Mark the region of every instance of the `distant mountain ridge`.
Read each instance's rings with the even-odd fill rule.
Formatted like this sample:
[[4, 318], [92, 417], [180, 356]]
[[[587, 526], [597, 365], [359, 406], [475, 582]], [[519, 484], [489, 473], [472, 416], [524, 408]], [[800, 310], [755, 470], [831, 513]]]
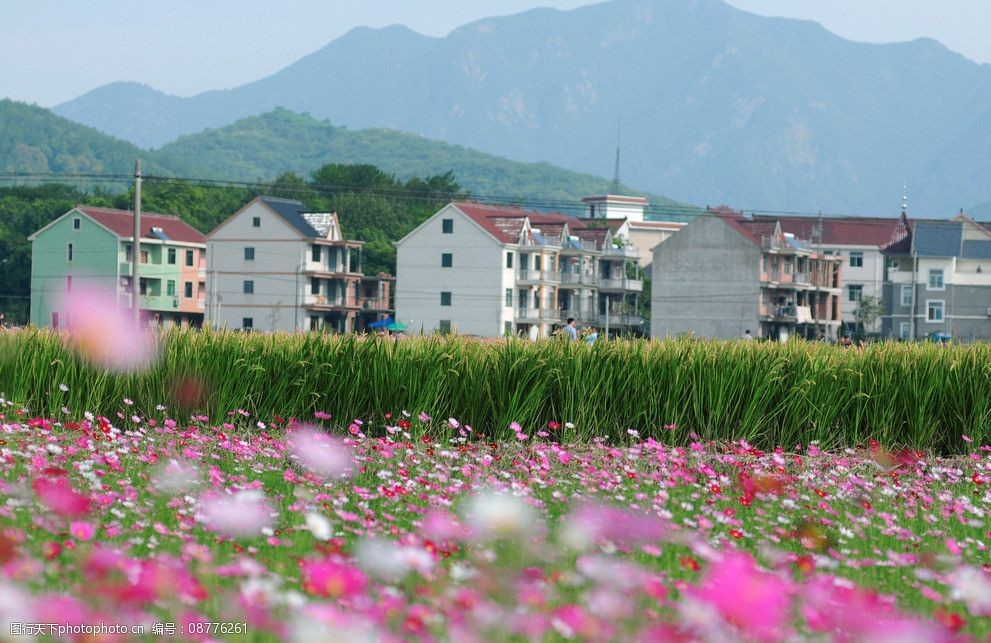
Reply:
[[526, 162], [542, 160], [578, 171], [609, 177], [621, 122], [622, 172], [626, 182], [688, 202], [755, 208], [896, 215], [903, 185], [908, 183], [914, 212], [922, 216], [948, 216], [969, 203], [987, 201], [991, 189], [982, 178], [991, 175], [991, 66], [974, 63], [928, 39], [885, 45], [848, 42], [812, 22], [755, 16], [716, 0], [613, 0], [568, 11], [541, 9], [467, 24], [442, 38], [430, 38], [401, 27], [354, 30], [269, 77], [229, 90], [208, 92], [189, 98], [170, 97], [136, 84], [108, 85], [55, 108], [56, 113], [146, 145], [162, 145], [182, 134], [220, 126], [280, 106], [353, 128], [384, 127], [410, 132]]

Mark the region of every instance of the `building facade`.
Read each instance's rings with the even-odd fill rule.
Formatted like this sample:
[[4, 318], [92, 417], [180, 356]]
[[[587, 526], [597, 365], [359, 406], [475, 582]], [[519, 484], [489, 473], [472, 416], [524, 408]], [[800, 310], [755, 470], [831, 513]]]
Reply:
[[220, 328], [271, 331], [323, 330], [341, 333], [365, 330], [366, 325], [391, 313], [391, 275], [368, 277], [362, 273], [361, 258], [362, 241], [344, 239], [337, 215], [333, 213], [309, 213], [299, 201], [259, 196], [218, 226], [207, 237], [208, 262], [207, 269], [211, 295], [207, 304], [207, 321]]
[[396, 318], [413, 332], [451, 332], [486, 337], [522, 334], [535, 338], [547, 336], [553, 326], [573, 316], [583, 326], [595, 326], [611, 334], [635, 332], [645, 321], [635, 314], [643, 285], [639, 265], [639, 252], [620, 240], [605, 221], [597, 222], [570, 216], [468, 202], [451, 202], [397, 243]]
[[[131, 308], [133, 233], [133, 212], [84, 206], [77, 206], [28, 238], [32, 243], [31, 319], [33, 325], [63, 328], [71, 326], [70, 312], [62, 309], [60, 302], [64, 294], [84, 283], [117, 293], [121, 307]], [[164, 325], [201, 325], [204, 317], [206, 295], [204, 235], [174, 216], [142, 212], [139, 267], [139, 306], [149, 324]]]
[[839, 255], [843, 261], [843, 296], [844, 302], [842, 319], [846, 328], [856, 333], [879, 333], [883, 321], [879, 317], [864, 329], [858, 319], [857, 310], [861, 299], [866, 296], [878, 298], [886, 304], [885, 285], [886, 261], [882, 250], [908, 236], [908, 222], [904, 216], [887, 218], [875, 217], [778, 217], [754, 215], [754, 221], [778, 221], [783, 232], [792, 234], [797, 238], [809, 240], [814, 248], [826, 254]]
[[923, 339], [937, 333], [949, 335], [962, 341], [991, 340], [991, 231], [962, 214], [948, 221], [912, 220], [910, 235], [886, 249], [885, 313], [882, 319], [882, 334], [888, 337], [909, 340]]
[[795, 335], [806, 338], [836, 338], [841, 320], [841, 257], [820, 253], [804, 241], [784, 232], [776, 221], [754, 221], [725, 207], [698, 217], [655, 248], [652, 269], [651, 335], [656, 339], [688, 334], [719, 339], [740, 338], [747, 329], [759, 337], [783, 340]]

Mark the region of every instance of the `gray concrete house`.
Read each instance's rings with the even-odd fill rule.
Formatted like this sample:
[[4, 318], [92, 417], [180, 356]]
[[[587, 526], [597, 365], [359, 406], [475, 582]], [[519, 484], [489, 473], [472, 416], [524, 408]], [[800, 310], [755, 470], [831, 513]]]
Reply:
[[945, 333], [963, 341], [991, 340], [991, 232], [962, 213], [950, 221], [917, 220], [910, 222], [911, 235], [884, 250], [888, 259], [884, 298], [886, 310], [882, 320], [882, 332], [885, 336], [913, 340], [928, 337], [935, 333]]
[[722, 339], [740, 338], [748, 328], [754, 336], [784, 340], [792, 336], [836, 338], [841, 318], [841, 257], [818, 253], [805, 241], [783, 232], [777, 221], [754, 221], [726, 207], [706, 212], [654, 248], [652, 268], [653, 281], [651, 331], [655, 339], [691, 333], [697, 336]]

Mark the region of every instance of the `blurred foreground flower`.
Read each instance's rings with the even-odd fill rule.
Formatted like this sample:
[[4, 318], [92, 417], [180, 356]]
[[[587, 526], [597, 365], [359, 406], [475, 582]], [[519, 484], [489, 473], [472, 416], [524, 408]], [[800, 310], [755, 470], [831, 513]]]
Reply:
[[533, 529], [536, 523], [535, 511], [521, 498], [502, 493], [488, 492], [474, 497], [469, 501], [466, 512], [466, 519], [475, 534], [484, 538], [510, 538], [525, 535]]
[[261, 492], [252, 490], [239, 492], [232, 496], [207, 495], [200, 500], [201, 512], [207, 527], [217, 532], [231, 536], [256, 536], [272, 523], [272, 509]]
[[157, 345], [152, 335], [134, 322], [130, 311], [119, 306], [116, 294], [110, 290], [91, 285], [74, 288], [62, 298], [59, 308], [65, 312], [72, 345], [82, 358], [98, 367], [119, 372], [132, 372], [148, 368], [158, 355]]
[[290, 453], [300, 462], [315, 473], [328, 478], [333, 478], [349, 474], [353, 466], [353, 454], [350, 448], [340, 440], [310, 425], [302, 425], [290, 433], [287, 442]]

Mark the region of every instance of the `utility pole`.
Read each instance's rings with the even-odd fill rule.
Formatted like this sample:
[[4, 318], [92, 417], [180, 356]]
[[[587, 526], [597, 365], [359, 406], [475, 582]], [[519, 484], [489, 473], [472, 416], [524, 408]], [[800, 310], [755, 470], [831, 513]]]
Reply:
[[139, 282], [140, 247], [141, 229], [140, 221], [141, 211], [141, 185], [142, 179], [140, 158], [135, 160], [135, 197], [133, 223], [132, 264], [131, 292], [133, 317], [135, 324], [139, 326], [140, 320], [139, 293], [140, 293]]
[[[918, 268], [918, 260], [915, 249], [914, 239], [914, 235], [912, 235], [910, 247], [910, 257], [912, 261], [911, 295], [910, 308], [910, 318], [909, 341], [915, 341], [916, 337], [916, 318], [917, 298], [916, 294], [917, 288], [916, 284]], [[902, 217], [907, 221], [908, 202], [907, 191], [907, 186], [903, 185], [902, 210]]]
[[[810, 278], [821, 283], [821, 279], [825, 276], [825, 263], [823, 260], [822, 238], [823, 234], [823, 223], [821, 210], [819, 210], [817, 216], [817, 221], [814, 230], [817, 257], [816, 262], [819, 274], [819, 280], [815, 279], [815, 272], [810, 265]], [[828, 306], [824, 306], [821, 300], [825, 294], [819, 286], [816, 293], [816, 309], [822, 309], [822, 314], [826, 314]], [[824, 320], [820, 325], [819, 310], [815, 310], [815, 314], [816, 322], [815, 327], [818, 332], [822, 332], [824, 339], [826, 336], [826, 330]]]

